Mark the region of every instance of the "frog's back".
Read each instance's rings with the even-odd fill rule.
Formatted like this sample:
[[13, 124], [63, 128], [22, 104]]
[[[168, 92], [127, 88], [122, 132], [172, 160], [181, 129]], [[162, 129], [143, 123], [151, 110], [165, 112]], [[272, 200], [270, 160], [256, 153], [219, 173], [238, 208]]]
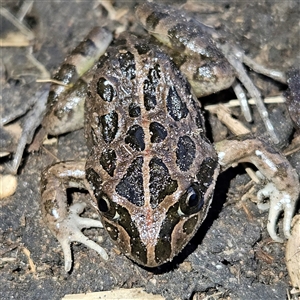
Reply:
[[[217, 170], [217, 159], [214, 149], [205, 136], [203, 119], [198, 101], [191, 92], [190, 85], [171, 60], [158, 47], [132, 35], [124, 34], [108, 49], [107, 54], [100, 61], [90, 86], [85, 111], [85, 131], [91, 152], [88, 158], [86, 167], [88, 180], [94, 188], [99, 207], [106, 227], [110, 227], [111, 237], [117, 241], [128, 256], [140, 263], [152, 266], [172, 258], [188, 241], [206, 214], [206, 206], [211, 197]], [[185, 199], [194, 193], [201, 204], [197, 203], [190, 211]], [[164, 249], [169, 249], [166, 254], [156, 255], [163, 243]], [[131, 239], [135, 240], [135, 251], [131, 247]], [[114, 220], [116, 215], [122, 215], [120, 220]], [[183, 210], [181, 217], [176, 211]], [[180, 200], [184, 206], [180, 207]], [[199, 209], [204, 205], [204, 210]]]

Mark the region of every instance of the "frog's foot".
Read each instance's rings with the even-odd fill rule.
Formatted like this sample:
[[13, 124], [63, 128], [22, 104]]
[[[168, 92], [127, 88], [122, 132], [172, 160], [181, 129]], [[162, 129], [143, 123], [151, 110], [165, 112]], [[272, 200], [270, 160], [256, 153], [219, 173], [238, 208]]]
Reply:
[[[239, 136], [239, 140], [227, 140], [216, 143], [215, 147], [218, 152], [219, 162], [223, 170], [242, 162], [249, 162], [255, 165], [258, 169], [257, 176], [269, 182], [258, 192], [259, 208], [264, 209], [270, 208], [267, 227], [270, 235], [276, 242], [284, 242], [276, 233], [276, 222], [281, 212], [284, 212], [283, 227], [283, 232], [286, 238], [290, 237], [291, 221], [299, 198], [300, 188], [299, 178], [296, 170], [292, 167], [287, 159], [281, 153], [276, 151], [272, 146], [263, 140], [258, 138], [254, 138], [250, 135]], [[261, 202], [269, 197], [269, 204], [267, 205]]]
[[68, 217], [63, 220], [56, 225], [59, 227], [59, 231], [56, 236], [63, 249], [65, 264], [65, 271], [69, 272], [72, 266], [72, 259], [71, 248], [70, 246], [72, 242], [79, 242], [94, 250], [99, 253], [104, 260], [108, 260], [108, 256], [106, 252], [103, 248], [87, 237], [80, 231], [84, 228], [89, 228], [93, 227], [102, 228], [104, 227], [100, 221], [87, 218], [83, 218], [79, 216], [83, 211], [86, 205], [85, 203], [77, 203], [70, 206], [69, 213]]
[[[270, 183], [266, 184], [264, 188], [260, 190], [257, 194], [258, 201], [258, 208], [262, 210], [269, 209], [268, 223], [267, 228], [270, 235], [273, 240], [277, 242], [283, 242], [283, 239], [278, 236], [276, 232], [276, 223], [279, 216], [281, 212], [284, 212], [283, 227], [283, 232], [285, 237], [288, 238], [290, 237], [290, 231], [292, 219], [293, 215], [294, 215], [295, 205], [293, 205], [291, 195], [287, 192], [283, 191], [279, 191], [276, 187], [274, 183], [270, 182]], [[267, 204], [262, 201], [269, 197], [269, 203]]]
[[[250, 96], [254, 99], [256, 105], [259, 113], [270, 136], [275, 144], [279, 143], [278, 137], [276, 136], [273, 125], [269, 119], [269, 115], [262, 98], [261, 94], [252, 81], [248, 75], [242, 63], [245, 62], [245, 57], [243, 53], [236, 47], [230, 47], [230, 45], [226, 45], [221, 48], [225, 56], [235, 70], [237, 77], [242, 83], [248, 92]], [[252, 119], [248, 105], [247, 99], [242, 89], [236, 81], [233, 86], [235, 92], [237, 97], [240, 101], [243, 112], [247, 121], [250, 122]]]

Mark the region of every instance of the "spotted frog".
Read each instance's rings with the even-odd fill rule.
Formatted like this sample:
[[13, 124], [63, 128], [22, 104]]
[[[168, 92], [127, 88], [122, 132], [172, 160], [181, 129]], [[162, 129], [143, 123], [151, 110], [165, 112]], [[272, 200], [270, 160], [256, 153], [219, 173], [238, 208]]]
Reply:
[[[262, 141], [249, 135], [233, 140], [228, 140], [212, 145], [205, 135], [205, 125], [198, 97], [229, 87], [235, 78], [234, 70], [214, 44], [211, 38], [196, 24], [187, 21], [178, 13], [170, 9], [145, 2], [137, 7], [136, 16], [147, 30], [172, 49], [168, 55], [164, 46], [147, 37], [143, 38], [124, 32], [107, 48], [113, 37], [105, 28], [95, 28], [66, 60], [54, 78], [69, 86], [52, 84], [48, 102], [49, 110], [43, 122], [43, 128], [48, 134], [55, 135], [81, 127], [84, 113], [84, 130], [89, 153], [86, 161], [74, 162], [61, 162], [48, 167], [42, 174], [42, 211], [46, 223], [62, 246], [65, 259], [65, 270], [69, 271], [72, 266], [70, 242], [78, 241], [95, 250], [106, 260], [109, 256], [102, 247], [89, 239], [81, 232], [81, 228], [94, 227], [105, 228], [111, 238], [126, 256], [143, 266], [155, 267], [169, 261], [181, 251], [194, 235], [205, 218], [211, 203], [216, 180], [220, 171], [244, 161], [253, 163], [268, 182], [258, 193], [258, 200], [270, 198], [270, 208], [268, 230], [273, 240], [282, 241], [276, 232], [276, 222], [279, 214], [284, 211], [284, 234], [288, 237], [292, 218], [299, 193], [299, 180], [295, 171], [284, 157]], [[75, 203], [68, 207], [65, 189], [73, 187], [87, 189], [91, 195], [93, 205], [100, 215], [101, 221], [80, 217], [86, 204]], [[88, 87], [84, 78], [88, 78]]]

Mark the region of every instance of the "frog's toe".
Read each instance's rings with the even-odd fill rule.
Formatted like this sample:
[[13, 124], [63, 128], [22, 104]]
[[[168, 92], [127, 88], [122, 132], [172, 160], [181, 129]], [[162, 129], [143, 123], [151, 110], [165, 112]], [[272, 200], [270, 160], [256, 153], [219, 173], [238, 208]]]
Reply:
[[294, 209], [295, 208], [291, 207], [293, 209], [287, 208], [285, 208], [283, 224], [283, 230], [284, 234], [287, 239], [290, 238], [291, 234], [290, 232], [291, 228], [292, 221], [294, 214]]
[[87, 218], [82, 218], [78, 215], [84, 210], [85, 204], [81, 203], [77, 203], [69, 207], [69, 216], [65, 219], [59, 223], [59, 233], [57, 234], [57, 238], [62, 247], [64, 255], [65, 263], [65, 271], [69, 272], [72, 266], [72, 257], [71, 250], [70, 246], [72, 242], [78, 242], [83, 244], [99, 253], [104, 260], [108, 260], [108, 256], [106, 252], [103, 248], [87, 237], [80, 231], [84, 228], [88, 228], [93, 227], [103, 228], [103, 224], [99, 221]]
[[96, 227], [97, 228], [103, 228], [103, 226], [101, 222], [100, 221], [88, 218], [83, 218], [78, 215], [81, 214], [86, 206], [86, 204], [84, 203], [75, 203], [69, 207], [69, 218], [71, 218], [75, 225], [76, 224], [79, 229]]
[[[279, 216], [281, 212], [284, 212], [283, 229], [284, 236], [288, 239], [290, 235], [291, 223], [295, 208], [295, 201], [292, 201], [291, 195], [287, 192], [283, 191], [279, 191], [273, 183], [268, 183], [265, 187], [258, 192], [257, 197], [260, 202], [267, 197], [269, 198], [269, 212], [267, 229], [272, 239], [277, 242], [283, 242], [283, 239], [279, 237], [276, 231], [276, 224]], [[263, 204], [259, 203], [259, 208], [261, 209], [265, 208]]]
[[73, 241], [79, 242], [96, 251], [104, 260], [108, 260], [108, 256], [105, 250], [99, 245], [94, 242], [84, 235], [81, 231], [77, 229], [75, 232], [69, 232], [68, 236], [64, 235], [63, 237], [58, 238], [63, 250], [65, 263], [65, 271], [68, 272], [71, 270], [72, 264], [73, 263], [71, 251], [71, 242], [75, 242]]
[[285, 241], [280, 237], [279, 237], [277, 233], [277, 229], [276, 222], [282, 210], [275, 210], [270, 208], [269, 212], [267, 228], [269, 234], [271, 238], [275, 241], [279, 243], [283, 243]]
[[68, 239], [62, 238], [58, 239], [58, 240], [62, 248], [64, 255], [65, 271], [68, 272], [71, 270], [73, 260], [72, 259], [72, 255], [71, 251], [70, 242], [69, 243]]

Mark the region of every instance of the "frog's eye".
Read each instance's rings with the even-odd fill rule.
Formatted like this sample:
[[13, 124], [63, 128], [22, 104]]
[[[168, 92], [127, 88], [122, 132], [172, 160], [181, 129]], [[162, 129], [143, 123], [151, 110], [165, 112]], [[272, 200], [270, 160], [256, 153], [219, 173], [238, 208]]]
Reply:
[[108, 198], [105, 194], [103, 194], [97, 199], [98, 205], [98, 207], [101, 212], [106, 213], [110, 210], [110, 202]]
[[179, 201], [180, 202], [179, 211], [180, 214], [187, 215], [193, 214], [199, 211], [202, 207], [204, 203], [204, 200], [199, 189], [198, 185], [194, 184], [192, 184], [182, 196]]
[[191, 186], [188, 190], [188, 193], [186, 201], [187, 206], [192, 207], [198, 206], [200, 203], [199, 199], [200, 200], [199, 196], [196, 190], [192, 187]]
[[101, 193], [99, 197], [97, 197], [97, 201], [98, 207], [101, 213], [102, 213], [106, 216], [105, 217], [111, 220], [115, 220], [119, 219], [120, 215], [118, 213], [116, 209], [116, 207], [106, 194], [102, 193]]

